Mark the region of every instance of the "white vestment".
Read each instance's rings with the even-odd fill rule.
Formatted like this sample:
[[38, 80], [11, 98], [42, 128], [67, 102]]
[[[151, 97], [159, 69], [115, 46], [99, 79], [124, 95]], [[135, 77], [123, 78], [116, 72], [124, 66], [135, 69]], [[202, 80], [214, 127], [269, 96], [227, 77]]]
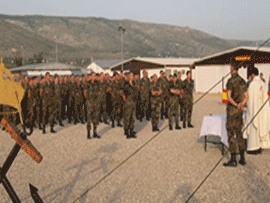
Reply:
[[[270, 129], [270, 109], [268, 101], [260, 112], [255, 118], [245, 131], [243, 136], [247, 141], [247, 151], [252, 151], [257, 150], [261, 148], [263, 149], [270, 148], [270, 133], [269, 135]], [[250, 84], [248, 91], [249, 98], [247, 108], [247, 115], [246, 119], [245, 126], [247, 125], [262, 106], [268, 97], [266, 88], [264, 82], [257, 75]]]

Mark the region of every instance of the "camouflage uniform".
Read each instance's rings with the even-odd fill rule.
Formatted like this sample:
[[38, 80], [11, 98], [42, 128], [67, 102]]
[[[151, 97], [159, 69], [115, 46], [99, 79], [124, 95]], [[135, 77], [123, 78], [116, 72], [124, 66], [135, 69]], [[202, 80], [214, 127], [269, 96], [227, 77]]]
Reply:
[[[169, 125], [172, 125], [173, 117], [175, 114], [175, 122], [177, 126], [179, 123], [179, 96], [178, 94], [170, 93], [169, 102]], [[173, 82], [174, 81], [170, 82], [170, 89], [178, 89], [179, 91], [179, 87], [178, 83], [174, 84]]]
[[[180, 110], [180, 114], [181, 122], [183, 119], [183, 111], [184, 105], [183, 98], [181, 98], [179, 97]], [[182, 90], [183, 81], [180, 79], [178, 79], [177, 82], [180, 90]]]
[[41, 86], [42, 96], [41, 95], [42, 103], [42, 107], [43, 117], [42, 121], [43, 129], [45, 128], [46, 122], [47, 117], [49, 117], [49, 123], [52, 128], [54, 121], [54, 106], [53, 102], [54, 92], [54, 85], [51, 81], [49, 84], [46, 80]]
[[91, 80], [88, 84], [88, 89], [87, 87], [84, 91], [85, 94], [87, 94], [87, 102], [86, 100], [87, 108], [87, 130], [91, 130], [91, 123], [93, 124], [94, 130], [95, 131], [99, 122], [99, 115], [100, 109], [99, 111], [100, 105], [100, 100], [99, 102], [100, 96], [100, 88], [98, 80], [93, 82]]
[[78, 121], [84, 122], [82, 121], [83, 109], [83, 90], [80, 83], [76, 83], [75, 86], [75, 96], [74, 107], [74, 111], [75, 123], [80, 122]]
[[112, 120], [113, 103], [112, 99], [111, 90], [111, 86], [112, 82], [111, 81], [107, 81], [108, 89], [110, 91], [106, 92], [106, 110], [108, 117]]
[[[83, 110], [83, 114], [82, 116], [83, 122], [86, 122], [87, 120], [87, 108], [86, 103], [86, 99], [83, 95], [82, 106]], [[81, 82], [81, 85], [83, 93], [84, 93], [85, 89], [87, 89], [88, 85], [88, 82]]]
[[140, 92], [141, 100], [141, 104], [140, 108], [142, 113], [142, 118], [146, 116], [147, 119], [149, 119], [150, 115], [150, 111], [149, 107], [150, 99], [149, 95], [151, 94], [149, 93], [150, 87], [150, 79], [148, 78], [142, 78], [140, 81]]
[[35, 116], [37, 115], [37, 112], [36, 112], [38, 104], [38, 98], [36, 98], [37, 93], [39, 93], [39, 91], [37, 92], [36, 88], [38, 88], [34, 85], [31, 85], [27, 90], [26, 95], [27, 93], [28, 99], [28, 120], [31, 127], [35, 126], [34, 125]]
[[60, 125], [62, 122], [62, 116], [63, 118], [62, 111], [63, 111], [62, 104], [62, 84], [57, 83], [59, 84], [54, 84], [54, 98], [53, 98], [55, 109], [56, 117], [59, 122]]
[[69, 110], [69, 83], [67, 82], [68, 83], [63, 82], [62, 85], [62, 113], [63, 111], [62, 115], [62, 119], [66, 118], [67, 117], [67, 113]]
[[75, 119], [75, 103], [76, 83], [69, 82], [69, 106], [67, 114], [68, 112], [68, 121], [70, 124], [73, 119], [75, 123], [76, 122]]
[[102, 121], [107, 122], [107, 118], [106, 109], [107, 109], [106, 104], [106, 92], [108, 88], [108, 82], [104, 80], [103, 82], [100, 82], [100, 120], [102, 115], [103, 119], [104, 120]]
[[135, 113], [136, 111], [136, 118], [139, 119], [141, 118], [141, 113], [142, 115], [140, 107], [141, 105], [140, 92], [138, 88], [140, 83], [139, 79], [138, 81], [137, 79], [135, 82], [134, 80], [135, 90], [135, 96], [136, 108]]
[[126, 133], [127, 137], [132, 136], [134, 136], [133, 131], [135, 123], [136, 116], [135, 112], [136, 106], [136, 101], [135, 103], [136, 97], [136, 89], [134, 81], [131, 85], [129, 82], [126, 82], [124, 86], [124, 94], [126, 98], [126, 100], [124, 103], [124, 117], [123, 119], [124, 129]]
[[[240, 151], [245, 149], [245, 145], [244, 140], [242, 135], [243, 119], [243, 111], [239, 110], [236, 106], [234, 106], [229, 102], [228, 101], [226, 112], [227, 110], [227, 116], [226, 127], [228, 134], [229, 149], [230, 153], [236, 153], [237, 149], [237, 142], [238, 144], [239, 151]], [[231, 96], [233, 100], [237, 103], [238, 103], [242, 102], [244, 97], [244, 93], [247, 92], [247, 85], [245, 81], [237, 74], [235, 74], [228, 80], [227, 85], [227, 91], [231, 91]]]
[[[153, 128], [157, 128], [159, 122], [160, 106], [160, 96], [155, 96], [151, 94], [151, 116], [152, 120], [151, 118], [152, 126]], [[152, 82], [151, 81], [150, 88], [150, 92], [154, 91], [158, 91], [161, 90], [160, 83], [156, 83], [156, 84]]]
[[167, 78], [159, 78], [158, 81], [159, 84], [163, 93], [161, 96], [161, 117], [162, 119], [164, 115], [167, 119], [168, 117], [169, 101], [169, 80], [168, 82]]
[[112, 121], [117, 120], [118, 124], [120, 122], [121, 116], [121, 110], [122, 100], [121, 95], [123, 94], [123, 90], [119, 82], [115, 80], [111, 85], [112, 93], [113, 108], [112, 117]]
[[184, 91], [183, 101], [184, 105], [183, 112], [183, 122], [185, 126], [187, 120], [188, 123], [192, 122], [191, 121], [191, 119], [193, 107], [193, 96], [194, 82], [191, 78], [190, 81], [192, 82], [188, 82], [188, 81], [189, 80], [185, 79], [182, 84], [182, 87]]

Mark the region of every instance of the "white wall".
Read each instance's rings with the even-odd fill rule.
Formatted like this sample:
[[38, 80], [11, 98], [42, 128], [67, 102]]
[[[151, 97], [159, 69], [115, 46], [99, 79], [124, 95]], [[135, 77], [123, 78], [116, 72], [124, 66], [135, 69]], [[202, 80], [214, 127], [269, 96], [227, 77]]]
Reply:
[[[206, 65], [204, 66], [196, 66], [195, 71], [194, 77], [195, 79], [195, 88], [196, 92], [203, 92], [203, 93], [207, 91], [212, 87], [225, 76], [228, 75], [223, 81], [224, 87], [226, 90], [226, 84], [229, 78], [231, 77], [230, 72], [230, 65]], [[221, 93], [222, 91], [222, 82], [220, 82], [217, 86], [210, 91], [210, 93]], [[243, 68], [239, 69], [239, 75], [244, 79], [247, 81], [247, 69]]]
[[161, 69], [146, 69], [140, 70], [140, 76], [142, 79], [143, 75], [143, 70], [146, 70], [148, 72], [148, 76], [150, 79], [152, 75], [153, 76], [155, 74], [159, 77], [160, 76], [160, 72], [161, 70], [164, 71], [166, 70], [163, 68]]

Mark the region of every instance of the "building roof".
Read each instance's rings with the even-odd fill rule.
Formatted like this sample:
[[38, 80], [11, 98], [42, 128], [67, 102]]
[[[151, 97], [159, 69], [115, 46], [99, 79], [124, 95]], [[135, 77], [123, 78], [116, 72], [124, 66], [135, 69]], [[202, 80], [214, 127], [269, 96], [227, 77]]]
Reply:
[[104, 69], [110, 69], [110, 67], [121, 62], [121, 60], [94, 60], [96, 61], [92, 61], [94, 62], [99, 66], [103, 68]]
[[142, 57], [136, 57], [123, 61], [124, 62], [120, 61], [119, 63], [112, 66], [111, 65], [111, 69], [116, 68], [116, 67], [129, 62], [134, 61], [146, 62], [148, 63], [155, 64], [163, 66], [189, 66], [193, 64], [199, 58], [160, 58]]
[[79, 70], [82, 68], [71, 65], [60, 63], [40, 63], [38, 64], [34, 64], [28, 65], [12, 68], [8, 69], [12, 72], [19, 71], [31, 71], [29, 70], [37, 71], [54, 70]]
[[253, 55], [252, 62], [255, 63], [266, 62], [270, 60], [270, 48], [268, 47], [262, 47], [258, 49], [257, 47], [248, 47], [242, 46], [244, 47], [238, 47], [231, 49], [205, 57], [194, 62], [195, 67], [197, 65], [216, 64], [230, 64], [230, 60], [231, 58], [236, 56]]

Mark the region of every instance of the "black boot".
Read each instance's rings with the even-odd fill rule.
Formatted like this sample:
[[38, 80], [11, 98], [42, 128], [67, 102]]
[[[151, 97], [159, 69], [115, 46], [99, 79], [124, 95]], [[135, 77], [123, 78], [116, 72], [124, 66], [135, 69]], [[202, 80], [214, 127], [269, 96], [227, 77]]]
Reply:
[[245, 154], [245, 150], [240, 150], [240, 157], [239, 164], [244, 165], [246, 164], [245, 157], [244, 152]]
[[187, 122], [183, 121], [183, 128], [186, 128], [186, 123]]
[[173, 130], [171, 123], [170, 125], [169, 123], [169, 130]]
[[39, 125], [39, 129], [42, 130], [43, 129], [40, 123]]
[[120, 119], [117, 124], [118, 127], [122, 127], [123, 126], [120, 121]]
[[111, 127], [114, 128], [115, 127], [114, 120], [112, 120], [112, 122]]
[[137, 138], [136, 133], [134, 130], [130, 130], [130, 137], [133, 138]]
[[236, 167], [237, 165], [236, 157], [236, 153], [232, 153], [231, 155], [231, 159], [226, 163], [223, 163], [223, 166], [228, 167]]
[[50, 132], [52, 133], [56, 133], [56, 132], [53, 128], [53, 126], [51, 126], [51, 128]]
[[194, 128], [194, 126], [190, 123], [192, 122], [188, 122], [188, 127], [190, 128]]
[[153, 132], [157, 132], [160, 131], [156, 125], [154, 128], [153, 126]]
[[94, 129], [94, 133], [93, 138], [95, 138], [100, 139], [101, 137], [97, 134], [96, 129]]
[[46, 134], [45, 125], [44, 125], [42, 129], [42, 133], [45, 134]]
[[125, 134], [127, 139], [130, 139], [131, 137], [128, 129], [125, 129], [124, 131], [125, 133], [123, 134]]
[[87, 129], [87, 139], [91, 139], [90, 129]]
[[64, 125], [60, 119], [59, 121], [59, 125], [63, 127]]
[[182, 128], [178, 125], [180, 124], [176, 124], [175, 128], [176, 130], [180, 130]]

